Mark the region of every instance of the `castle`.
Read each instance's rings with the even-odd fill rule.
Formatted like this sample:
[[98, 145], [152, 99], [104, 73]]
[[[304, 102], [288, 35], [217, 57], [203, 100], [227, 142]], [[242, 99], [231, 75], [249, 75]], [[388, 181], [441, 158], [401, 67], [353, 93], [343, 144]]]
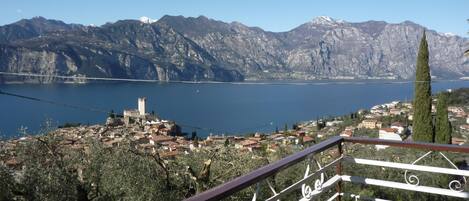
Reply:
[[138, 109], [125, 110], [123, 111], [124, 123], [125, 125], [136, 124], [143, 125], [148, 121], [153, 121], [158, 120], [156, 116], [146, 113], [146, 99], [145, 97], [142, 97], [138, 98]]
[[181, 134], [181, 128], [172, 121], [166, 120], [161, 119], [152, 113], [150, 114], [146, 112], [146, 98], [141, 96], [138, 100], [138, 109], [128, 109], [123, 111], [123, 116], [117, 116], [109, 117], [106, 122], [106, 125], [111, 126], [119, 126], [123, 125], [127, 127], [139, 128], [148, 134], [165, 135], [177, 135]]

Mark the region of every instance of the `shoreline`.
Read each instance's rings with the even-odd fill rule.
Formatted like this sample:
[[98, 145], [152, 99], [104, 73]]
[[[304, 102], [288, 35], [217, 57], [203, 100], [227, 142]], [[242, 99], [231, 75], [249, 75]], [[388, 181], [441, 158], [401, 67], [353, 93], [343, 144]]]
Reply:
[[[168, 81], [158, 80], [151, 80], [123, 79], [111, 80], [114, 78], [110, 78], [108, 81], [102, 80], [83, 82], [63, 81], [65, 82], [44, 82], [46, 83], [36, 82], [12, 81], [1, 82], [0, 85], [54, 85], [58, 84], [69, 85], [104, 84], [102, 83], [119, 83], [123, 82], [132, 83], [145, 83], [168, 84], [173, 84], [171, 83], [180, 84], [227, 84], [242, 85], [244, 84], [249, 85], [253, 85], [257, 84], [262, 85], [289, 84], [296, 85], [310, 85], [333, 84], [352, 84], [382, 83], [399, 84], [408, 83], [412, 83], [415, 81], [412, 79], [321, 79], [303, 80], [299, 79], [295, 80], [294, 79], [264, 80], [256, 80], [234, 81], [226, 81], [228, 82], [220, 81], [180, 81], [172, 80]], [[432, 82], [450, 82], [465, 81], [469, 81], [469, 76], [468, 78], [440, 79], [433, 79]]]

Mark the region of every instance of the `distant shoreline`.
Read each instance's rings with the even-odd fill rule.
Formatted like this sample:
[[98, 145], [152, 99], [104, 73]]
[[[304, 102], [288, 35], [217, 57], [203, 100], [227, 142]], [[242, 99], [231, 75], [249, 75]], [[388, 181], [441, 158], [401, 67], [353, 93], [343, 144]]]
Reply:
[[[313, 85], [328, 84], [332, 83], [337, 84], [348, 84], [383, 83], [383, 82], [399, 84], [402, 83], [412, 83], [415, 81], [412, 79], [331, 79], [297, 80], [289, 79], [279, 80], [252, 80], [227, 82], [221, 81], [180, 81], [172, 80], [168, 81], [160, 80], [143, 80], [123, 79], [119, 81], [120, 77], [113, 81], [111, 77], [109, 80], [95, 80], [84, 82], [75, 82], [71, 81], [57, 82], [44, 82], [14, 81], [10, 81], [0, 82], [0, 85], [51, 85], [56, 84], [79, 85], [91, 84], [110, 83], [120, 83], [125, 82], [132, 83], [146, 83], [169, 84], [173, 83], [190, 84], [249, 84], [281, 84], [304, 85]], [[465, 81], [469, 81], [469, 77], [462, 77], [458, 79], [433, 79], [432, 82], [444, 82]]]

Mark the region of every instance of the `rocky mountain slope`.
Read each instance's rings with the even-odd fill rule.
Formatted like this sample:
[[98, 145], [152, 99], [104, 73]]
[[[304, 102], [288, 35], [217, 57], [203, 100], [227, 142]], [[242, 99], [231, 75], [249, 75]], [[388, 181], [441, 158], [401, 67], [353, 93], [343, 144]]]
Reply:
[[[200, 16], [196, 18], [177, 16], [165, 16], [157, 21], [122, 20], [97, 27], [69, 24], [54, 20], [49, 20], [39, 17], [14, 23], [0, 27], [0, 71], [5, 72], [39, 73], [46, 75], [75, 75], [93, 77], [108, 77], [165, 80], [216, 81], [235, 81], [263, 79], [295, 79], [388, 78], [407, 79], [413, 77], [418, 44], [424, 27], [408, 21], [397, 24], [391, 24], [379, 21], [370, 21], [358, 23], [351, 23], [326, 17], [319, 17], [287, 32], [276, 33], [265, 31], [256, 27], [249, 27], [237, 22], [227, 23]], [[469, 75], [469, 60], [462, 56], [469, 40], [458, 36], [442, 34], [428, 29], [427, 34], [431, 56], [430, 61], [432, 75], [442, 78], [457, 78]], [[0, 82], [18, 81], [35, 82], [47, 82], [62, 81], [52, 77], [31, 78], [7, 76], [0, 76]]]

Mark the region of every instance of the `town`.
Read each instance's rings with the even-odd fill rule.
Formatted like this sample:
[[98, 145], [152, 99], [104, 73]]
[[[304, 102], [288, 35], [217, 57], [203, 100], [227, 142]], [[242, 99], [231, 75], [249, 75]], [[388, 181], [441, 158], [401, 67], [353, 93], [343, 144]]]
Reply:
[[[204, 149], [214, 149], [221, 146], [232, 146], [241, 152], [256, 152], [260, 151], [271, 152], [276, 152], [279, 147], [304, 147], [331, 137], [337, 135], [345, 137], [362, 137], [404, 141], [412, 141], [412, 127], [408, 124], [412, 119], [412, 103], [396, 101], [374, 106], [367, 110], [363, 109], [353, 113], [339, 117], [318, 119], [296, 124], [290, 128], [286, 127], [282, 130], [277, 130], [271, 134], [255, 133], [249, 135], [239, 136], [219, 134], [217, 135], [211, 134], [204, 139], [199, 138], [196, 134], [191, 136], [182, 136], [181, 127], [173, 121], [161, 119], [154, 114], [146, 113], [146, 98], [138, 98], [138, 109], [124, 110], [122, 115], [111, 113], [107, 119], [105, 125], [77, 126], [67, 126], [53, 130], [49, 135], [60, 136], [62, 140], [60, 144], [74, 149], [86, 151], [89, 147], [85, 139], [90, 138], [99, 139], [106, 147], [116, 147], [128, 142], [143, 152], [158, 153], [161, 158], [168, 159], [175, 159], [180, 155]], [[453, 126], [452, 144], [462, 145], [467, 142], [469, 134], [469, 117], [467, 113], [469, 106], [448, 106], [449, 119]], [[0, 142], [0, 146], [8, 156], [2, 156], [1, 163], [13, 168], [18, 168], [22, 165], [16, 158], [14, 150], [17, 145], [23, 141], [33, 140], [35, 136], [26, 135], [17, 139], [13, 139]], [[377, 145], [375, 150], [386, 149], [384, 145]], [[434, 104], [431, 110], [435, 110]]]

